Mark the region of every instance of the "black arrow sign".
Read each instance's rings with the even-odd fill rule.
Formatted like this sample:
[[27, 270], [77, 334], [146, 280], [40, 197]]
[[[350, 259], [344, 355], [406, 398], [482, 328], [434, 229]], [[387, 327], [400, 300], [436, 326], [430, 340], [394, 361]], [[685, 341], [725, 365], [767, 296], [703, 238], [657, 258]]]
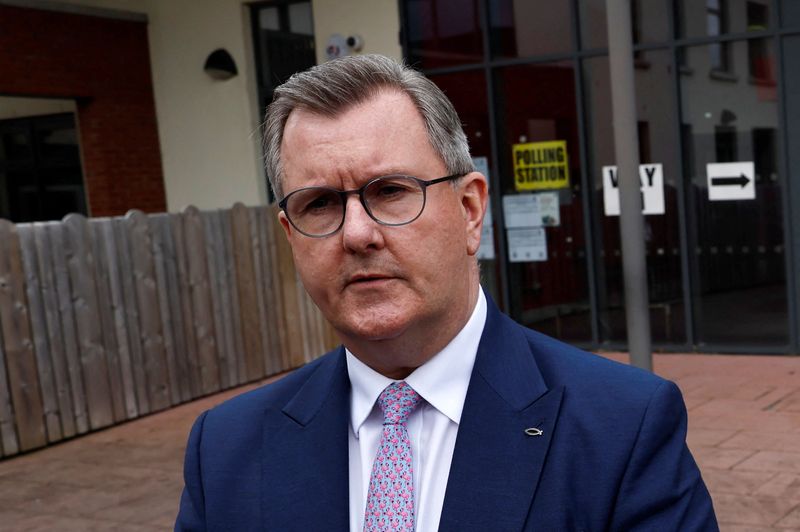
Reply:
[[743, 188], [750, 182], [750, 178], [743, 173], [736, 177], [713, 177], [711, 180], [711, 186], [728, 186], [739, 185]]

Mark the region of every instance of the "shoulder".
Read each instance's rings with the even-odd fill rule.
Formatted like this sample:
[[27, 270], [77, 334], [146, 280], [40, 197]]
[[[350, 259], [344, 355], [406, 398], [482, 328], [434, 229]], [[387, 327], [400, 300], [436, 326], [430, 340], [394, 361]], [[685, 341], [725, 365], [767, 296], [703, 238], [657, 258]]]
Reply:
[[329, 371], [338, 361], [342, 354], [340, 349], [336, 349], [295, 370], [276, 381], [234, 397], [212, 408], [205, 413], [203, 421], [204, 431], [222, 435], [240, 434], [260, 427], [259, 420], [270, 411], [280, 410], [284, 408], [311, 379], [319, 372]]
[[604, 397], [609, 399], [646, 400], [656, 391], [674, 386], [672, 383], [653, 373], [585, 351], [524, 327], [520, 326], [528, 341], [532, 353], [545, 381], [550, 388], [562, 386], [592, 396], [594, 401]]

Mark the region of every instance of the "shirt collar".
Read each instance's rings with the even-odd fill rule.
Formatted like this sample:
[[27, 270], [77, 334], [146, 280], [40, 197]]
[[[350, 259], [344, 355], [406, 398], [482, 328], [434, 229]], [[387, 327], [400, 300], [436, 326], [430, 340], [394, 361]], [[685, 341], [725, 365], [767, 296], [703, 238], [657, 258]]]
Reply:
[[[487, 304], [483, 291], [479, 290], [478, 300], [469, 319], [463, 328], [448, 344], [445, 348], [409, 375], [405, 380], [422, 398], [455, 423], [459, 423], [478, 347], [485, 323], [487, 312]], [[351, 383], [351, 421], [353, 431], [357, 438], [361, 427], [371, 412], [381, 392], [394, 381], [377, 372], [356, 358], [350, 351], [346, 349], [346, 359], [348, 372]]]

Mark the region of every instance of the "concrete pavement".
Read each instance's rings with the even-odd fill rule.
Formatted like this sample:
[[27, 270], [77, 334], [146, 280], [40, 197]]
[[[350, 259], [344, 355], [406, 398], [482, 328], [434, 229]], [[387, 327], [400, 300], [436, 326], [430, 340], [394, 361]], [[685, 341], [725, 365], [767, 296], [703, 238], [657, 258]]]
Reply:
[[[679, 383], [689, 410], [689, 443], [711, 492], [723, 532], [800, 531], [800, 357], [663, 354], [655, 357], [655, 372]], [[201, 411], [255, 386], [251, 385], [205, 398], [180, 407], [0, 463], [0, 531], [150, 531], [171, 529], [182, 485], [181, 472], [183, 450], [190, 425]], [[625, 355], [606, 353], [607, 357], [626, 361]]]

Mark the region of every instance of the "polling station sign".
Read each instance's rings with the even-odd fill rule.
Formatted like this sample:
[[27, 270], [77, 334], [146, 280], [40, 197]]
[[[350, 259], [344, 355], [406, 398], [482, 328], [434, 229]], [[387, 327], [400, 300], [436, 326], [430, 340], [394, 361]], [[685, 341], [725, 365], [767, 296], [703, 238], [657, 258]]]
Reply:
[[567, 149], [566, 140], [513, 144], [512, 149], [515, 189], [520, 191], [543, 190], [565, 188], [569, 187], [569, 175]]

